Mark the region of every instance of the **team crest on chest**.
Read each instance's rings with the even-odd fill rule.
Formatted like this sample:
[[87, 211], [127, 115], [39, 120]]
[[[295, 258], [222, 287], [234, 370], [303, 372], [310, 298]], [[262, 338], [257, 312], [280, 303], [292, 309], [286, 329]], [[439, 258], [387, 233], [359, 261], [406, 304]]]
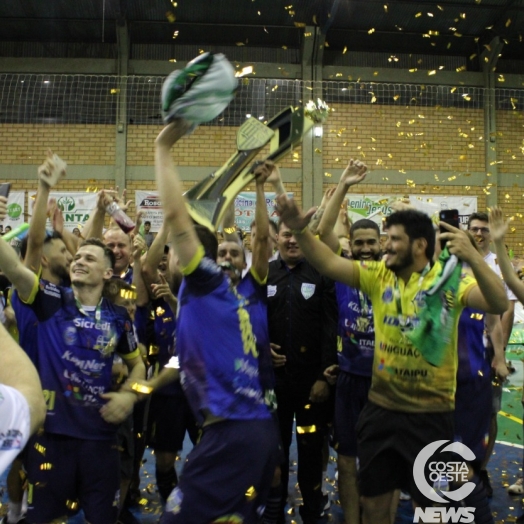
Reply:
[[301, 293], [306, 300], [307, 300], [312, 297], [315, 291], [316, 285], [314, 284], [307, 283], [303, 283], [301, 286]]

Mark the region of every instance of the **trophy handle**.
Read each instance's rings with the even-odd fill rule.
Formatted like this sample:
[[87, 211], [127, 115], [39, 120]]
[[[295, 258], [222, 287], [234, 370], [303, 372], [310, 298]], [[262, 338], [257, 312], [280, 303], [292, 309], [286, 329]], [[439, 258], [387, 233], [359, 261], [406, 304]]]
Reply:
[[[243, 151], [238, 151], [218, 173], [212, 174], [185, 194], [189, 198], [188, 211], [194, 220], [214, 231], [221, 222], [225, 209], [236, 197], [254, 178], [254, 170], [258, 163], [247, 165], [267, 142], [256, 150]], [[288, 107], [268, 122], [265, 127], [273, 131], [272, 136], [269, 141], [269, 152], [262, 161], [268, 160], [277, 161], [282, 158], [291, 151], [293, 147], [301, 142], [304, 134], [308, 132], [313, 125], [313, 121], [305, 116], [303, 108]]]

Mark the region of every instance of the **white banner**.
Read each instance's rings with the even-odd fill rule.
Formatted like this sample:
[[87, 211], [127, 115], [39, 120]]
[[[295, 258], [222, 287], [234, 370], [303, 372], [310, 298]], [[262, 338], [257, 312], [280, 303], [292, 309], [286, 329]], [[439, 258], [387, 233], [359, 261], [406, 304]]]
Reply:
[[[159, 197], [157, 191], [147, 191], [135, 190], [135, 202], [137, 211], [143, 210], [142, 222], [151, 221], [151, 231], [157, 233], [163, 221], [163, 214]], [[251, 224], [255, 217], [256, 192], [242, 192], [235, 198], [235, 223], [244, 231], [249, 231]], [[274, 206], [275, 192], [265, 193], [267, 210], [270, 218], [276, 220], [278, 219]], [[288, 193], [288, 197], [292, 197], [294, 193]]]
[[8, 198], [7, 216], [4, 221], [0, 222], [4, 228], [9, 225], [13, 230], [25, 222], [25, 191], [10, 191]]
[[[64, 227], [70, 231], [77, 227], [81, 228], [88, 220], [91, 212], [96, 207], [98, 194], [87, 192], [52, 192], [49, 198], [55, 198], [58, 206], [62, 211], [64, 219]], [[29, 193], [29, 206], [31, 216], [34, 201], [33, 197], [36, 196]], [[47, 227], [50, 228], [49, 220], [47, 220]]]
[[[245, 232], [249, 232], [251, 223], [255, 218], [256, 192], [242, 192], [235, 198], [235, 223]], [[269, 217], [274, 220], [278, 220], [278, 216], [275, 210], [275, 192], [265, 192], [266, 201], [266, 205]], [[286, 193], [291, 198], [293, 197], [293, 193]]]
[[[458, 197], [435, 195], [409, 195], [409, 203], [417, 209], [426, 213], [431, 216], [442, 209], [458, 209], [461, 224], [466, 224], [470, 214], [477, 211], [477, 197]], [[353, 222], [363, 218], [367, 218], [373, 220], [381, 227], [382, 219], [390, 215], [393, 211], [390, 206], [392, 202], [398, 200], [401, 196], [381, 195], [354, 195], [349, 197], [348, 208], [348, 213], [350, 218]]]
[[135, 203], [137, 212], [142, 211], [142, 224], [147, 221], [151, 222], [151, 232], [158, 233], [163, 222], [163, 213], [159, 196], [158, 191], [149, 191], [135, 190]]

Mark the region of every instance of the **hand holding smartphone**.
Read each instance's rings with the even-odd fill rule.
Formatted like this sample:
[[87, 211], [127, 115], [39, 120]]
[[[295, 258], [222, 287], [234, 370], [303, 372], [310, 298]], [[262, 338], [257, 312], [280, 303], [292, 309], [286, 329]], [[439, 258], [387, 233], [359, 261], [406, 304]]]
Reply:
[[[441, 210], [439, 214], [439, 221], [449, 224], [458, 229], [460, 229], [459, 217], [459, 213], [457, 209], [451, 209], [447, 210]], [[444, 250], [446, 244], [446, 240], [441, 240], [440, 242], [441, 250]], [[449, 232], [442, 227], [439, 227], [440, 233], [444, 233]]]

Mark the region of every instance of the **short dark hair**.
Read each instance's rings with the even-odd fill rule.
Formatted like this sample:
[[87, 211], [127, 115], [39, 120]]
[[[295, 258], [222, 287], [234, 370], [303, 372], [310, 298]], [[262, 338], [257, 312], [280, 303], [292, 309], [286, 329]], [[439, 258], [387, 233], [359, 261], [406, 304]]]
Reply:
[[80, 247], [87, 245], [91, 245], [99, 247], [104, 251], [104, 256], [110, 263], [111, 269], [114, 269], [115, 263], [115, 256], [112, 250], [103, 243], [100, 239], [92, 237], [86, 240]]
[[394, 225], [402, 225], [411, 242], [419, 238], [425, 239], [427, 243], [425, 254], [429, 261], [433, 259], [435, 248], [435, 233], [431, 218], [426, 214], [420, 211], [413, 209], [408, 209], [393, 213], [386, 218], [385, 225], [386, 230]]
[[210, 258], [215, 261], [217, 257], [218, 246], [218, 242], [215, 233], [214, 233], [206, 227], [199, 224], [195, 224], [195, 230], [200, 242], [204, 248], [206, 256]]
[[468, 221], [468, 230], [470, 226], [470, 224], [473, 220], [477, 220], [485, 222], [489, 222], [489, 217], [487, 213], [483, 212], [474, 212], [469, 216]]
[[363, 229], [373, 229], [377, 234], [380, 238], [380, 229], [378, 225], [373, 221], [369, 219], [360, 219], [353, 223], [350, 228], [350, 239], [356, 230]]
[[[44, 241], [44, 246], [53, 240], [58, 239], [63, 241], [63, 237], [62, 234], [54, 230], [50, 231], [46, 231], [46, 235]], [[27, 253], [28, 241], [28, 234], [21, 240], [20, 249], [20, 255], [22, 259], [25, 259]]]
[[151, 225], [151, 222], [150, 221], [146, 221], [145, 220], [144, 225]]

